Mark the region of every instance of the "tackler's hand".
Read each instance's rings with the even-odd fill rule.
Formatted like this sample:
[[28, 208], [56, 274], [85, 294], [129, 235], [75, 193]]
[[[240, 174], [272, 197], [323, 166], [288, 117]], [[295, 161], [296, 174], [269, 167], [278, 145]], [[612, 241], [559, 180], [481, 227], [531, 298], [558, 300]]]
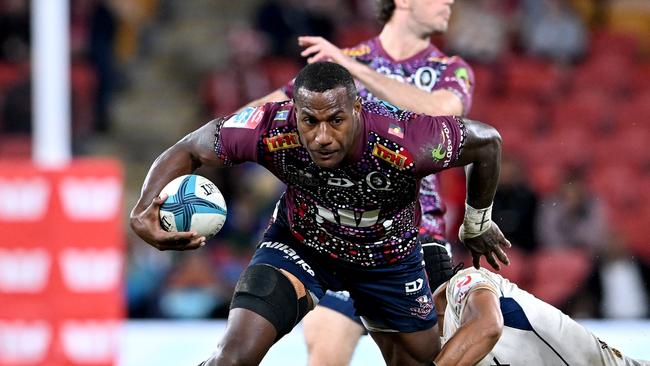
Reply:
[[146, 242], [159, 250], [189, 250], [196, 249], [204, 245], [206, 238], [202, 236], [198, 236], [196, 232], [169, 232], [164, 230], [160, 224], [160, 207], [167, 198], [167, 195], [163, 194], [162, 196], [154, 198], [149, 206], [144, 210], [138, 213], [132, 212], [130, 220], [131, 227], [136, 234]]

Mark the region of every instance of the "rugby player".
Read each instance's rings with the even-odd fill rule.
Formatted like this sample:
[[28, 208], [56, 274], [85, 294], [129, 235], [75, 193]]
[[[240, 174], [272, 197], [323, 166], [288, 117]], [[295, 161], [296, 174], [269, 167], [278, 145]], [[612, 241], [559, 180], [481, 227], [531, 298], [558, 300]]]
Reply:
[[[481, 366], [508, 365], [528, 365], [615, 366], [648, 366], [650, 362], [631, 359], [601, 340], [582, 326], [556, 308], [538, 299], [501, 276], [485, 269], [467, 268], [454, 274], [449, 265], [433, 271], [438, 273], [432, 275], [434, 281], [450, 278], [437, 288], [434, 293], [435, 308], [438, 313], [438, 324], [443, 344], [442, 350], [435, 360], [436, 366], [450, 366], [477, 365]], [[440, 254], [449, 262], [445, 247], [437, 247]]]
[[[356, 46], [342, 50], [320, 37], [299, 37], [299, 44], [305, 48], [302, 54], [311, 62], [326, 60], [336, 62], [348, 69], [358, 82], [359, 95], [366, 101], [386, 101], [399, 108], [430, 115], [466, 115], [471, 107], [474, 78], [471, 68], [458, 56], [448, 57], [431, 43], [431, 35], [447, 31], [453, 0], [379, 0], [379, 19], [384, 25], [379, 35]], [[357, 342], [364, 331], [360, 318], [355, 314], [354, 302], [346, 292], [336, 293], [328, 292], [319, 305], [304, 321], [304, 330], [311, 366], [326, 365], [348, 365]], [[425, 261], [429, 262], [428, 247], [430, 243], [446, 243], [444, 214], [446, 209], [439, 192], [439, 178], [435, 174], [422, 179], [420, 190], [420, 201], [423, 215], [419, 234], [424, 245]], [[257, 106], [269, 101], [281, 101], [293, 97], [293, 84], [289, 84], [250, 105]]]
[[[144, 241], [161, 250], [197, 249], [206, 239], [191, 232], [173, 233], [162, 230], [159, 221], [159, 207], [166, 197], [157, 197], [163, 186], [177, 176], [190, 173], [201, 165], [221, 167], [248, 161], [262, 165], [288, 185], [270, 224], [247, 269], [242, 273], [233, 296], [226, 332], [215, 353], [204, 365], [257, 365], [276, 341], [289, 332], [329, 289], [348, 291], [355, 300], [355, 305], [372, 337], [377, 342], [388, 365], [428, 365], [440, 349], [435, 313], [418, 235], [419, 220], [418, 187], [421, 177], [455, 166], [467, 166], [467, 204], [461, 237], [477, 262], [483, 255], [491, 265], [498, 267], [497, 260], [507, 264], [508, 259], [503, 249], [511, 245], [491, 219], [491, 207], [499, 173], [501, 138], [495, 129], [482, 123], [456, 117], [435, 117], [387, 108], [382, 104], [360, 102], [351, 73], [340, 65], [329, 62], [317, 62], [304, 67], [295, 79], [295, 99], [246, 109], [226, 119], [214, 120], [186, 136], [158, 157], [145, 178], [141, 196], [131, 213], [130, 226]], [[444, 157], [432, 153], [441, 147]]]

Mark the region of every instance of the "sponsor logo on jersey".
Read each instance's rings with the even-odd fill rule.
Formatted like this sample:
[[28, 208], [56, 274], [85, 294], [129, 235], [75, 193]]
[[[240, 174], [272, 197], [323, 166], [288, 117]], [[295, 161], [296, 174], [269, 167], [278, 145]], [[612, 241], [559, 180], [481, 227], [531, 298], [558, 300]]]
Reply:
[[318, 178], [313, 175], [312, 173], [304, 171], [305, 170], [295, 168], [294, 166], [288, 166], [286, 169], [287, 179], [289, 182], [297, 185], [301, 185], [318, 186], [319, 182]]
[[36, 293], [42, 291], [48, 283], [51, 259], [48, 253], [43, 249], [18, 249], [12, 250], [4, 249], [0, 249], [0, 292], [25, 293]]
[[385, 191], [392, 191], [391, 184], [390, 180], [382, 173], [378, 171], [373, 171], [366, 176], [366, 182], [368, 186], [374, 190]]
[[14, 320], [10, 321], [0, 320], [0, 364], [40, 364], [45, 359], [52, 337], [52, 331], [49, 325], [44, 321], [30, 321]]
[[42, 178], [29, 178], [25, 179], [17, 178], [15, 179], [0, 179], [0, 220], [9, 221], [37, 221], [43, 218], [46, 213], [50, 192], [50, 187], [47, 181]]
[[324, 220], [334, 224], [353, 227], [370, 227], [378, 223], [379, 217], [380, 209], [360, 212], [346, 209], [337, 209], [335, 213], [328, 209], [321, 206], [317, 205], [318, 213], [316, 219], [318, 223], [323, 223]]
[[440, 161], [444, 159], [443, 163], [443, 167], [448, 167], [451, 162], [451, 160], [453, 153], [453, 147], [451, 141], [450, 135], [450, 131], [446, 123], [443, 121], [441, 135], [442, 141], [431, 151], [431, 155], [434, 161]]
[[468, 68], [463, 67], [459, 67], [461, 68], [456, 69], [454, 73], [455, 77], [460, 81], [458, 82], [462, 82], [465, 88], [465, 89], [469, 89], [471, 85]]
[[429, 315], [433, 308], [433, 302], [431, 298], [427, 295], [422, 295], [416, 299], [418, 306], [410, 308], [411, 314], [418, 317], [422, 319], [426, 319], [428, 315]]
[[223, 128], [239, 128], [254, 129], [258, 126], [261, 121], [264, 114], [264, 106], [255, 108], [253, 107], [248, 107], [244, 109], [239, 113], [232, 116], [224, 123]]
[[105, 178], [66, 178], [60, 183], [59, 192], [63, 206], [63, 210], [68, 217], [77, 221], [103, 221], [116, 219], [118, 215], [121, 204], [122, 186], [118, 179], [113, 177]]
[[347, 55], [351, 57], [357, 57], [365, 55], [371, 52], [371, 50], [369, 46], [365, 44], [363, 44], [356, 47], [343, 49], [342, 52]]
[[354, 186], [354, 183], [350, 180], [346, 178], [336, 177], [331, 177], [329, 178], [328, 179], [327, 184], [331, 186], [343, 188], [348, 188]]
[[405, 290], [406, 294], [411, 294], [417, 292], [422, 289], [424, 283], [424, 279], [419, 278], [414, 281], [409, 282], [405, 283]]
[[268, 152], [274, 152], [279, 150], [295, 148], [300, 146], [299, 137], [297, 133], [284, 133], [264, 138], [263, 141], [266, 145]]
[[285, 258], [291, 259], [294, 263], [302, 268], [306, 272], [312, 276], [315, 276], [315, 273], [309, 264], [308, 264], [291, 248], [287, 245], [282, 243], [276, 242], [271, 242], [267, 241], [263, 242], [259, 245], [259, 248], [266, 248], [279, 250], [285, 254]]
[[399, 152], [394, 151], [379, 143], [375, 143], [372, 154], [377, 157], [387, 162], [397, 168], [402, 170], [413, 165], [413, 160], [409, 153], [401, 148]]
[[122, 271], [122, 257], [117, 249], [66, 249], [60, 255], [60, 264], [62, 269], [63, 279], [66, 286], [70, 291], [77, 292], [97, 292], [108, 291], [118, 288]]
[[280, 110], [276, 112], [274, 119], [276, 121], [286, 121], [288, 117], [288, 114], [289, 110]]
[[118, 349], [118, 344], [119, 328], [117, 323], [113, 321], [67, 321], [62, 325], [61, 332], [61, 340], [63, 351], [67, 358], [73, 362], [86, 364], [109, 363], [114, 360]]
[[404, 137], [404, 133], [402, 128], [401, 127], [394, 124], [390, 124], [388, 131], [388, 133], [395, 136], [403, 139]]
[[436, 71], [432, 68], [428, 66], [420, 67], [416, 72], [413, 78], [414, 84], [420, 89], [429, 92], [431, 92], [437, 81], [438, 77]]

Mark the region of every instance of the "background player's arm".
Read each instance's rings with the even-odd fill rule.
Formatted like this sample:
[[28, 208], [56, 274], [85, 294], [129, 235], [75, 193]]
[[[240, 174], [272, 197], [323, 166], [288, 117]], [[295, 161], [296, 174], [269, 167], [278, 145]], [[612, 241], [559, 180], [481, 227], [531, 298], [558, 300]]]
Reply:
[[252, 101], [239, 109], [236, 113], [238, 113], [242, 110], [247, 107], [256, 107], [272, 102], [279, 102], [284, 101], [290, 99], [282, 89], [278, 89], [258, 99]]
[[447, 342], [442, 349], [435, 361], [438, 366], [465, 365], [474, 365], [487, 355], [492, 349], [502, 335], [503, 321], [498, 298], [494, 292], [488, 289], [477, 289], [470, 292], [464, 309], [461, 315], [461, 326]]
[[144, 181], [140, 197], [130, 214], [130, 224], [135, 233], [148, 243], [160, 250], [178, 250], [195, 249], [201, 246], [205, 241], [205, 237], [197, 237], [195, 233], [189, 232], [180, 232], [176, 233], [164, 231], [159, 222], [159, 210], [166, 197], [157, 197], [164, 186], [173, 179], [179, 176], [191, 173], [202, 165], [215, 166], [221, 166], [222, 162], [214, 152], [214, 143], [217, 120], [213, 120], [189, 134], [158, 156], [152, 165]]
[[378, 98], [386, 101], [402, 109], [433, 116], [442, 115], [464, 115], [462, 100], [455, 94], [450, 91], [441, 89], [429, 92], [420, 89], [413, 85], [401, 82], [384, 75], [344, 54], [338, 47], [321, 37], [299, 37], [299, 45], [306, 48], [302, 51], [301, 56], [309, 56], [308, 63], [330, 60], [343, 66], [373, 94]]

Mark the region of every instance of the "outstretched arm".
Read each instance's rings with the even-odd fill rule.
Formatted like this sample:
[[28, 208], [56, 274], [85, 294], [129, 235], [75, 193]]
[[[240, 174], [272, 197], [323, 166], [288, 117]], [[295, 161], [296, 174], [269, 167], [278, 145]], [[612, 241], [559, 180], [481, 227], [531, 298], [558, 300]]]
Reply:
[[163, 230], [159, 222], [159, 210], [166, 197], [158, 197], [159, 193], [166, 184], [178, 176], [191, 173], [202, 165], [217, 166], [223, 165], [214, 152], [214, 145], [217, 119], [208, 123], [186, 136], [157, 157], [146, 176], [139, 199], [130, 214], [130, 226], [142, 239], [159, 250], [178, 250], [195, 249], [203, 245], [205, 237], [198, 237], [194, 232], [168, 232]]
[[498, 298], [493, 292], [487, 289], [477, 289], [470, 293], [461, 317], [461, 326], [447, 342], [435, 360], [437, 366], [475, 365], [490, 352], [501, 336], [503, 327], [503, 321]]
[[467, 186], [467, 194], [465, 216], [460, 232], [459, 238], [472, 253], [474, 268], [480, 268], [480, 257], [484, 255], [489, 264], [496, 270], [501, 269], [497, 259], [507, 265], [509, 261], [503, 249], [511, 246], [510, 242], [505, 238], [496, 224], [492, 222], [491, 215], [492, 203], [497, 187], [500, 168], [501, 148], [502, 144], [500, 135], [493, 127], [479, 122], [466, 119], [462, 119], [466, 129], [466, 140], [460, 155], [454, 166], [466, 166]]
[[444, 115], [461, 115], [465, 113], [461, 99], [450, 91], [441, 89], [429, 92], [420, 89], [413, 85], [396, 80], [384, 75], [344, 54], [343, 51], [322, 37], [303, 36], [298, 38], [299, 45], [305, 48], [300, 55], [308, 58], [309, 63], [326, 60], [338, 63], [348, 69], [355, 79], [359, 80], [373, 95], [402, 109], [433, 116]]
[[279, 102], [284, 101], [290, 99], [281, 89], [277, 89], [266, 95], [258, 99], [252, 101], [247, 104], [238, 110], [237, 113], [241, 111], [243, 108], [250, 107], [257, 107], [265, 104], [271, 102]]

